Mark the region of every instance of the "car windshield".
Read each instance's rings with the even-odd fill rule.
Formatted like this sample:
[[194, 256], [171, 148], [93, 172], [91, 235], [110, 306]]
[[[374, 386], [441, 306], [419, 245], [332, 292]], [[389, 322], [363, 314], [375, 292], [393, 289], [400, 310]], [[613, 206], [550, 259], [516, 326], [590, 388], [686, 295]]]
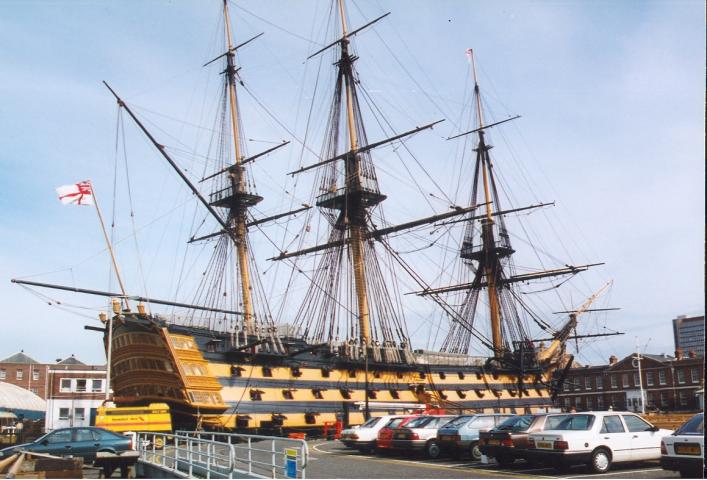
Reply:
[[407, 428], [420, 428], [422, 427], [428, 423], [434, 418], [432, 417], [421, 417], [411, 421], [407, 424], [406, 425]]
[[703, 435], [704, 431], [704, 414], [698, 414], [693, 417], [677, 429], [674, 433], [674, 435]]
[[595, 415], [576, 414], [568, 416], [561, 421], [557, 426], [552, 429], [556, 430], [588, 430], [593, 426]]
[[359, 427], [360, 428], [370, 428], [377, 424], [380, 421], [380, 417], [373, 417], [375, 418], [371, 418]]
[[552, 430], [556, 429], [559, 424], [565, 419], [569, 416], [567, 415], [555, 415], [551, 416], [547, 416], [549, 417], [545, 420], [544, 430]]
[[391, 420], [385, 425], [385, 428], [389, 428], [392, 429], [396, 428], [402, 423], [404, 419], [402, 418], [395, 418]]
[[458, 428], [464, 425], [470, 420], [474, 417], [472, 416], [462, 416], [455, 418], [450, 421], [443, 426], [443, 428]]
[[531, 415], [521, 415], [523, 416], [512, 417], [507, 419], [497, 426], [495, 430], [504, 431], [522, 431], [527, 429], [530, 425], [534, 417]]

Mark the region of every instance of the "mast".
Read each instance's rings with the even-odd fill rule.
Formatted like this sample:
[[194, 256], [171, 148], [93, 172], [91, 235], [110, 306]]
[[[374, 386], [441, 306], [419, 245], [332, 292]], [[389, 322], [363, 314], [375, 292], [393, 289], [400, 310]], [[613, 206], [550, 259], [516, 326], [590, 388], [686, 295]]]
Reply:
[[247, 208], [259, 202], [263, 198], [251, 195], [246, 191], [245, 178], [245, 169], [241, 164], [243, 157], [241, 150], [239, 128], [239, 115], [236, 98], [236, 81], [235, 52], [232, 42], [228, 2], [224, 0], [224, 21], [227, 46], [227, 64], [226, 71], [234, 152], [235, 156], [233, 166], [229, 170], [229, 176], [231, 187], [231, 197], [229, 218], [234, 230], [243, 306], [243, 324], [246, 334], [253, 334], [253, 310], [252, 293], [248, 262], [247, 221]]
[[484, 128], [479, 86], [478, 82], [473, 51], [470, 49], [477, 114], [479, 141], [477, 148], [477, 161], [482, 171], [487, 217], [482, 222], [482, 234], [483, 250], [486, 262], [484, 266], [487, 283], [492, 339], [493, 347], [495, 356], [500, 356], [503, 350], [503, 342], [499, 309], [499, 302], [496, 285], [497, 261], [492, 252], [495, 245], [493, 228], [494, 222], [492, 212], [491, 194], [489, 184], [490, 158], [488, 154], [490, 147], [486, 145], [484, 137]]
[[[351, 249], [359, 317], [359, 332], [361, 344], [368, 345], [370, 338], [370, 327], [364, 256], [364, 235], [365, 221], [363, 208], [358, 207], [346, 212], [351, 236]], [[338, 0], [342, 29], [341, 56], [341, 66], [345, 84], [347, 116], [347, 123], [351, 153], [345, 161], [345, 171], [346, 187], [349, 192], [360, 190], [360, 164], [359, 157], [355, 152], [358, 148], [358, 140], [355, 127], [353, 100], [353, 76], [351, 68], [352, 59], [347, 51], [349, 42], [343, 0]]]

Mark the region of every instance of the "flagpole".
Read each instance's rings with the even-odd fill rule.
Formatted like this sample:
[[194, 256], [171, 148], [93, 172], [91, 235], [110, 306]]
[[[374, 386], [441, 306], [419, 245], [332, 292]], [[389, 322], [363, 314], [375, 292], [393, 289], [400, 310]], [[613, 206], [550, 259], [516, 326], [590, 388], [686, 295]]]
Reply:
[[[129, 311], [129, 306], [126, 291], [120, 273], [113, 249], [106, 229], [95, 191], [91, 181], [89, 180], [94, 203], [102, 230], [110, 255], [114, 269], [125, 304], [125, 309]], [[107, 358], [106, 375], [105, 400], [109, 400], [110, 396], [111, 363], [112, 357], [113, 314], [108, 320]]]

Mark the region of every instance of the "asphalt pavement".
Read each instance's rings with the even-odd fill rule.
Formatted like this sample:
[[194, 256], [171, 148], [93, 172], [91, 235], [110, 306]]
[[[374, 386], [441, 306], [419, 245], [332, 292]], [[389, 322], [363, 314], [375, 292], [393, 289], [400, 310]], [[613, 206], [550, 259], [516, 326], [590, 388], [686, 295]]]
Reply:
[[339, 441], [309, 441], [310, 459], [306, 472], [307, 478], [342, 478], [399, 478], [403, 479], [424, 478], [583, 478], [609, 479], [628, 478], [680, 478], [678, 473], [663, 470], [657, 462], [630, 463], [614, 465], [607, 474], [593, 474], [585, 466], [577, 466], [560, 475], [554, 468], [540, 467], [530, 467], [519, 460], [511, 467], [502, 468], [494, 463], [484, 465], [478, 462], [446, 459], [430, 460], [419, 456], [362, 454], [355, 450], [347, 448]]

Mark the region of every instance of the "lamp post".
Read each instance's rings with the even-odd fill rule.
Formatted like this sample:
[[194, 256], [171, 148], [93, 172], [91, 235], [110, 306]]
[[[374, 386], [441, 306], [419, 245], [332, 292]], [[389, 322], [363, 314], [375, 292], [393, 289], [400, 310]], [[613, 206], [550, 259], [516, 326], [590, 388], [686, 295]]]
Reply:
[[633, 358], [635, 363], [638, 369], [639, 381], [640, 397], [640, 401], [641, 413], [645, 415], [645, 396], [643, 387], [642, 376], [641, 361], [641, 357], [637, 341], [636, 348], [636, 354]]

